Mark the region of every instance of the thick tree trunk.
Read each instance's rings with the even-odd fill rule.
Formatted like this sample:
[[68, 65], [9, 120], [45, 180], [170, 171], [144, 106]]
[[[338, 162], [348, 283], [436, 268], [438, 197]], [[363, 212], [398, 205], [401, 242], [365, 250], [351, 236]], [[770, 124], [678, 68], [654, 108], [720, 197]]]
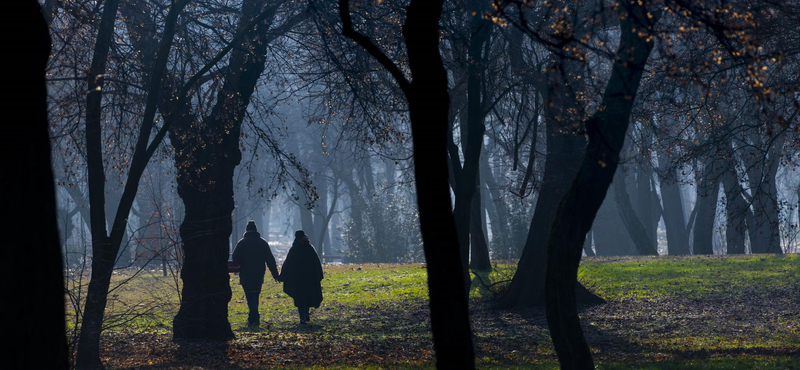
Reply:
[[[228, 305], [231, 295], [227, 266], [228, 254], [228, 243], [232, 227], [231, 213], [234, 208], [233, 176], [235, 168], [241, 160], [239, 141], [241, 126], [251, 96], [264, 67], [270, 25], [277, 9], [276, 5], [266, 9], [265, 22], [247, 32], [240, 46], [231, 53], [229, 67], [211, 113], [201, 125], [184, 119], [171, 127], [170, 138], [175, 150], [178, 190], [185, 207], [185, 217], [180, 229], [185, 261], [181, 273], [183, 283], [180, 308], [173, 322], [173, 339], [192, 339], [228, 340], [234, 337], [227, 316]], [[242, 16], [239, 21], [238, 29], [243, 32], [257, 16], [264, 16], [265, 0], [245, 0], [242, 5]], [[182, 111], [174, 114], [186, 114]]]
[[[545, 168], [541, 187], [523, 252], [507, 294], [498, 303], [499, 308], [544, 306], [544, 282], [546, 266], [546, 240], [543, 236], [548, 235], [559, 201], [564, 195], [569, 186], [569, 182], [576, 174], [585, 142], [584, 136], [560, 132], [555, 121], [545, 125], [547, 137], [547, 152], [545, 158]], [[602, 301], [580, 285], [577, 300], [583, 303], [602, 303]]]
[[637, 33], [651, 29], [654, 19], [644, 6], [635, 3], [619, 2], [626, 14], [620, 17], [621, 29], [620, 43], [601, 105], [606, 109], [599, 110], [586, 123], [589, 141], [585, 156], [572, 185], [560, 203], [549, 234], [547, 258], [548, 262], [545, 293], [547, 322], [557, 355], [562, 369], [595, 369], [591, 353], [582, 331], [575, 298], [578, 271], [585, 237], [601, 204], [612, 181], [619, 162], [619, 154], [623, 146], [635, 97], [653, 42]]
[[51, 44], [47, 25], [36, 0], [3, 2], [0, 10], [2, 43], [6, 56], [6, 72], [2, 77], [2, 86], [10, 94], [2, 99], [0, 137], [4, 138], [4, 159], [0, 164], [0, 175], [3, 179], [0, 189], [0, 221], [4, 231], [0, 237], [4, 250], [0, 312], [2, 319], [0, 330], [5, 339], [0, 354], [0, 369], [69, 369], [69, 364], [65, 328], [64, 282], [56, 212], [56, 202], [47, 117], [47, 95], [45, 72]]
[[412, 82], [407, 97], [411, 122], [421, 231], [427, 264], [432, 328], [437, 367], [468, 370], [475, 368], [466, 289], [462, 275], [455, 272], [464, 270], [459, 257], [459, 247], [449, 194], [446, 150], [449, 104], [447, 76], [439, 52], [439, 21], [443, 4], [441, 0], [412, 0], [408, 7], [406, 22], [403, 27], [408, 53], [409, 66], [412, 72]]

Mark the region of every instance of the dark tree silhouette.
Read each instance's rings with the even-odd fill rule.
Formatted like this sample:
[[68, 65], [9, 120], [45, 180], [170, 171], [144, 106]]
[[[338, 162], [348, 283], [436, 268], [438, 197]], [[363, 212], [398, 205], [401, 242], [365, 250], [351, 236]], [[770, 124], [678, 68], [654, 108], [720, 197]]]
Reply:
[[559, 205], [549, 234], [547, 254], [548, 260], [545, 284], [546, 313], [549, 330], [562, 369], [594, 369], [591, 353], [582, 331], [575, 296], [578, 269], [580, 262], [585, 238], [613, 180], [618, 165], [637, 91], [653, 44], [652, 27], [659, 17], [641, 4], [620, 1], [620, 42], [600, 107], [585, 123], [589, 141], [584, 157], [574, 181]]
[[408, 104], [413, 139], [414, 167], [420, 223], [427, 268], [431, 315], [431, 327], [436, 355], [437, 369], [474, 369], [474, 352], [468, 312], [468, 303], [457, 234], [449, 193], [447, 152], [449, 101], [447, 77], [439, 51], [439, 22], [444, 0], [412, 0], [409, 5], [403, 30], [411, 75], [411, 82], [391, 59], [384, 54], [368, 37], [354, 30], [350, 12], [349, 0], [339, 0], [339, 9], [344, 36], [352, 39], [367, 51], [390, 73], [403, 92]]
[[47, 114], [45, 73], [51, 42], [47, 25], [36, 0], [4, 2], [0, 10], [2, 46], [8, 54], [6, 71], [2, 78], [2, 85], [8, 93], [2, 100], [2, 122], [0, 135], [4, 140], [4, 159], [0, 164], [0, 176], [2, 180], [0, 222], [3, 226], [1, 240], [6, 252], [3, 260], [0, 314], [3, 319], [0, 330], [6, 339], [2, 347], [0, 365], [4, 369], [68, 369], [68, 354], [65, 330], [64, 285], [56, 213], [55, 191], [51, 164]]

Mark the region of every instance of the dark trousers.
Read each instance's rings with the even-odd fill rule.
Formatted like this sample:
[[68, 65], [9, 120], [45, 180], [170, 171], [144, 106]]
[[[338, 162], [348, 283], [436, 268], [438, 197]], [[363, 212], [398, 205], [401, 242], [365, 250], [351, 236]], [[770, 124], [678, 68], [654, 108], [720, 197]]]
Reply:
[[298, 307], [298, 311], [301, 323], [302, 322], [307, 322], [310, 320], [309, 313], [309, 307], [305, 306], [307, 307]]
[[248, 325], [256, 325], [260, 323], [260, 316], [258, 310], [258, 306], [260, 291], [261, 293], [262, 284], [243, 284], [242, 286], [244, 291], [248, 306], [249, 310], [248, 321]]

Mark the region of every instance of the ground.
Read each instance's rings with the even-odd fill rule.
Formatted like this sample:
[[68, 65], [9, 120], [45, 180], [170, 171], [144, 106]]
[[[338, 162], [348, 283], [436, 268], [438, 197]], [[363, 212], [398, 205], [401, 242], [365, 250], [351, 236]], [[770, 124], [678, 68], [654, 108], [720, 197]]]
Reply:
[[[120, 325], [109, 328], [103, 338], [103, 359], [110, 369], [178, 369], [301, 368], [334, 369], [433, 368], [433, 355], [429, 328], [424, 265], [325, 265], [326, 279], [322, 282], [325, 300], [320, 308], [312, 311], [312, 326], [299, 326], [295, 308], [276, 282], [265, 283], [261, 298], [262, 328], [245, 328], [247, 313], [243, 294], [236, 275], [230, 275], [234, 292], [228, 316], [238, 338], [226, 344], [173, 343], [169, 331], [177, 297], [174, 278], [144, 273], [113, 292], [115, 300], [109, 308], [109, 323]], [[800, 369], [800, 255], [780, 256], [584, 258], [580, 272], [580, 281], [607, 300], [606, 304], [581, 309], [582, 322], [599, 369]], [[476, 357], [480, 368], [501, 369], [557, 368], [542, 309], [494, 310], [491, 305], [491, 292], [474, 280], [471, 305]], [[486, 280], [497, 282], [510, 279], [514, 265], [499, 264]], [[128, 272], [121, 272], [115, 279], [130, 277]]]

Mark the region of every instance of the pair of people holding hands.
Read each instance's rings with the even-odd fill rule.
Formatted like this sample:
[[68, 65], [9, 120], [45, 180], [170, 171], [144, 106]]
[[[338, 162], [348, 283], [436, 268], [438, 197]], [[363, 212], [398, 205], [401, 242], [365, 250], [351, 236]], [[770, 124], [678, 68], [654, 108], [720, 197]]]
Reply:
[[322, 300], [321, 282], [323, 275], [321, 263], [314, 248], [310, 243], [308, 236], [301, 230], [295, 231], [295, 238], [279, 273], [277, 267], [276, 262], [267, 242], [259, 234], [255, 222], [251, 220], [247, 225], [243, 238], [237, 243], [232, 256], [233, 262], [240, 265], [240, 283], [244, 291], [249, 310], [248, 326], [260, 326], [260, 316], [258, 310], [259, 297], [267, 267], [275, 280], [284, 284], [283, 289], [285, 293], [292, 297], [299, 314], [301, 324], [306, 324], [310, 321], [309, 312], [310, 307], [318, 308]]

